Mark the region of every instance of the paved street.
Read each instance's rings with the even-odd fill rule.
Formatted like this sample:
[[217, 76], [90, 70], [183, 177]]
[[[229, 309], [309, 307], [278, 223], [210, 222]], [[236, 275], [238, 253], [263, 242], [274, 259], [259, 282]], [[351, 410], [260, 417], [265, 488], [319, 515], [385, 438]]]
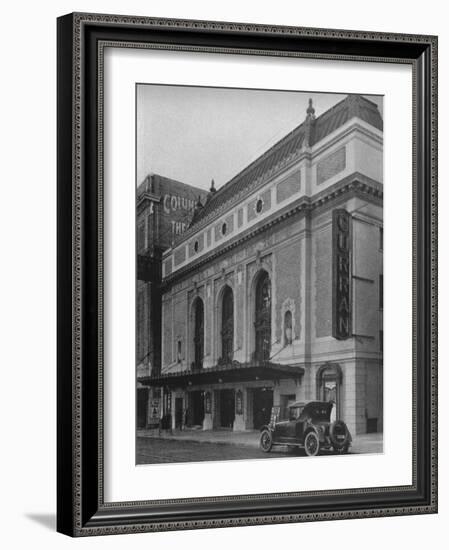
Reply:
[[188, 440], [183, 441], [165, 438], [151, 438], [137, 437], [137, 464], [173, 462], [193, 462], [217, 460], [228, 460], [258, 458], [270, 458], [270, 454], [264, 453], [258, 449], [246, 446], [229, 445], [220, 443], [200, 442]]
[[285, 447], [274, 447], [270, 453], [264, 453], [258, 447], [250, 445], [240, 445], [224, 443], [217, 443], [206, 441], [197, 441], [189, 439], [177, 439], [166, 437], [137, 437], [137, 464], [162, 463], [199, 462], [203, 461], [226, 460], [258, 459], [299, 456], [305, 456], [304, 451], [299, 449], [288, 449]]
[[[270, 453], [263, 453], [259, 447], [260, 432], [256, 430], [250, 431], [204, 430], [175, 430], [171, 433], [166, 431], [148, 430], [138, 430], [137, 439], [137, 464], [172, 462], [194, 462], [214, 460], [229, 460], [299, 456], [306, 456], [302, 449], [289, 449], [285, 447], [274, 447]], [[378, 433], [358, 435], [354, 437], [351, 449], [351, 454], [368, 453], [381, 453], [383, 449], [383, 433]]]

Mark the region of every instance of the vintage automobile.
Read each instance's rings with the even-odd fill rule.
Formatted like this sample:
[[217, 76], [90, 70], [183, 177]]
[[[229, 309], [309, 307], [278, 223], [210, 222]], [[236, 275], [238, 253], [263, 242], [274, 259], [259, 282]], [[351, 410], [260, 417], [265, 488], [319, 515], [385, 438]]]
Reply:
[[352, 438], [346, 425], [342, 420], [331, 421], [331, 414], [334, 402], [311, 401], [307, 403], [295, 402], [288, 407], [288, 420], [277, 421], [277, 414], [273, 411], [270, 423], [261, 428], [260, 447], [265, 452], [269, 452], [274, 445], [279, 445], [303, 448], [308, 456], [315, 456], [322, 450], [332, 450], [341, 454], [347, 453], [352, 442]]

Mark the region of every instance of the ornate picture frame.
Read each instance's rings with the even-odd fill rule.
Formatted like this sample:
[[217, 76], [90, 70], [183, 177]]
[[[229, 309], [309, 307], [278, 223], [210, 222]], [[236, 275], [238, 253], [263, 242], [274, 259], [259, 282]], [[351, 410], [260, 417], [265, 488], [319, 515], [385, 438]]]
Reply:
[[[75, 13], [58, 18], [58, 165], [57, 169], [58, 185], [58, 475], [57, 530], [71, 536], [80, 536], [279, 523], [431, 513], [437, 513], [437, 36], [428, 36], [187, 20], [159, 19], [146, 17]], [[155, 500], [150, 491], [146, 500], [107, 502], [104, 497], [104, 357], [103, 350], [104, 272], [103, 255], [104, 233], [103, 132], [104, 52], [106, 47], [143, 49], [150, 46], [164, 50], [193, 51], [260, 56], [403, 64], [412, 67], [413, 144], [412, 173], [413, 290], [412, 395], [412, 483], [407, 485], [293, 492], [250, 494]], [[242, 412], [242, 392], [235, 406]], [[208, 393], [207, 408], [212, 407]]]

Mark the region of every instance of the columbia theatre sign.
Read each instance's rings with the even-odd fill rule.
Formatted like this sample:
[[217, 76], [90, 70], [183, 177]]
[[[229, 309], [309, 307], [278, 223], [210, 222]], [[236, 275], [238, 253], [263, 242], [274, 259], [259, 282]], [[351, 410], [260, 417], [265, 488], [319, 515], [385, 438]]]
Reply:
[[352, 337], [352, 283], [351, 279], [352, 273], [351, 264], [352, 242], [351, 229], [352, 231], [352, 219], [349, 213], [344, 209], [337, 209], [333, 211], [332, 229], [333, 247], [333, 292], [332, 333], [334, 338], [342, 340]]

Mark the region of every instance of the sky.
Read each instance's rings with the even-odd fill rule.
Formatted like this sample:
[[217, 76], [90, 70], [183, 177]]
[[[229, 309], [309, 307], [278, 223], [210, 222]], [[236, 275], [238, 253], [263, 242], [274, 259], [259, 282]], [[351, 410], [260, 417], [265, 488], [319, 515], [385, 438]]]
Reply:
[[[309, 99], [312, 98], [316, 117], [344, 98], [347, 94], [340, 94], [242, 89], [139, 84], [137, 90], [137, 186], [150, 173], [156, 173], [204, 189], [209, 189], [213, 177], [216, 188], [220, 187], [290, 131], [305, 120]], [[365, 96], [377, 103], [382, 114], [382, 96]]]

